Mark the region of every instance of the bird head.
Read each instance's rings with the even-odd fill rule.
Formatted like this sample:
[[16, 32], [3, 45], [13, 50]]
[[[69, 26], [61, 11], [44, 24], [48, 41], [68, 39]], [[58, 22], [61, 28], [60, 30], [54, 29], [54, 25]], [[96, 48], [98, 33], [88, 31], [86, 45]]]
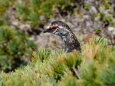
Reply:
[[71, 31], [68, 25], [61, 21], [55, 21], [53, 22], [52, 22], [48, 28], [43, 31], [45, 34], [46, 32], [53, 33], [54, 34], [62, 37], [65, 36]]

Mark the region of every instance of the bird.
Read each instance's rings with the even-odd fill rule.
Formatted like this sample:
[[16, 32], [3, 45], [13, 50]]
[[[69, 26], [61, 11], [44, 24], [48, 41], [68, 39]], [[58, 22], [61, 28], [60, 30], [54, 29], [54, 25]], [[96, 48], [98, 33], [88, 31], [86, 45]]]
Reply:
[[54, 21], [52, 22], [51, 22], [48, 28], [43, 31], [43, 33], [48, 33], [46, 32], [51, 33], [52, 33], [60, 37], [62, 37], [60, 38], [64, 41], [65, 45], [65, 51], [68, 52], [73, 52], [71, 51], [76, 50], [80, 52], [81, 52], [80, 42], [79, 42], [77, 38], [73, 32], [67, 24], [61, 21]]

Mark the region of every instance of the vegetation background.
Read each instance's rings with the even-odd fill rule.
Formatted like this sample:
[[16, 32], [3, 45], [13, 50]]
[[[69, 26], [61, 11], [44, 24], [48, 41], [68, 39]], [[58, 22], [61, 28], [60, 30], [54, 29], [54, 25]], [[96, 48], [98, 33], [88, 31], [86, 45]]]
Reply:
[[[115, 1], [113, 0], [0, 0], [0, 86], [115, 86]], [[50, 34], [43, 34], [42, 31], [46, 28], [48, 24], [55, 20], [59, 20], [63, 21], [69, 25], [77, 37], [78, 37], [81, 44], [82, 52], [80, 53], [76, 51], [69, 53], [64, 52], [63, 47], [64, 49], [64, 44], [61, 39], [54, 35]]]

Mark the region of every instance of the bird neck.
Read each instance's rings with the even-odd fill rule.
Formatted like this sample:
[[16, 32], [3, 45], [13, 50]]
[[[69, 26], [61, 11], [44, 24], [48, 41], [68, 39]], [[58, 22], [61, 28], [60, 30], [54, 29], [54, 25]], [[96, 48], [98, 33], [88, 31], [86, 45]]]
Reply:
[[61, 37], [65, 44], [65, 50], [68, 52], [70, 52], [74, 50], [74, 49], [80, 51], [81, 51], [80, 46], [80, 44], [75, 35], [71, 32], [70, 32], [64, 36]]

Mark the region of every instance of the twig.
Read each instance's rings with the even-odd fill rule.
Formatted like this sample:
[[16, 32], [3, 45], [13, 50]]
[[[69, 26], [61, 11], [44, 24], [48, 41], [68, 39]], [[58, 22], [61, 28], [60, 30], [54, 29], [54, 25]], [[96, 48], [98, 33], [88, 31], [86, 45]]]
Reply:
[[37, 83], [37, 86], [41, 86], [41, 84], [39, 78], [36, 73], [37, 72], [33, 71], [33, 74]]
[[81, 78], [78, 72], [75, 68], [76, 67], [72, 67], [72, 68], [76, 75], [78, 79], [82, 79]]

